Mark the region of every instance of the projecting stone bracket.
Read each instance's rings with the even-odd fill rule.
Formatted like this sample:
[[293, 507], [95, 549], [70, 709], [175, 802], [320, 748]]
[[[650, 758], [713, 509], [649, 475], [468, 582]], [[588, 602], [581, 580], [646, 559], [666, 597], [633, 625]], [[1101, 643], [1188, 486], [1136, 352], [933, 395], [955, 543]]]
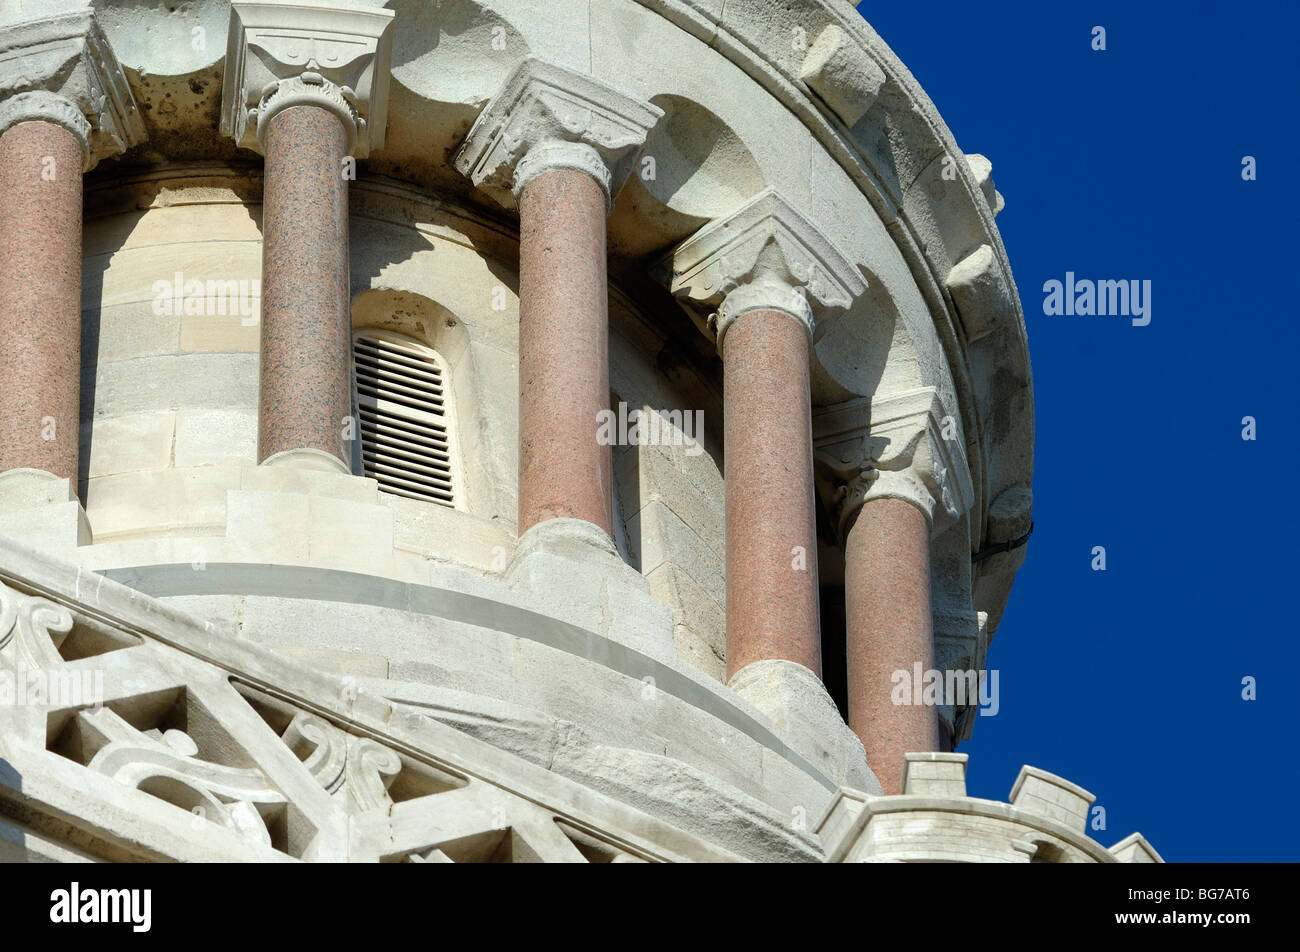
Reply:
[[231, 136], [240, 147], [263, 152], [261, 137], [270, 118], [278, 111], [295, 105], [314, 104], [338, 115], [349, 135], [349, 152], [360, 159], [383, 147], [386, 125], [394, 12], [388, 10], [296, 5], [267, 2], [233, 2], [228, 40], [220, 129], [222, 134]]
[[924, 387], [878, 399], [860, 398], [813, 412], [815, 470], [819, 492], [832, 513], [842, 539], [855, 511], [870, 498], [896, 498], [912, 503], [925, 514], [937, 531], [960, 517], [973, 503], [974, 493], [961, 434], [954, 417], [946, 413], [934, 388]]
[[599, 182], [611, 202], [630, 175], [637, 153], [664, 112], [656, 107], [631, 97], [605, 83], [530, 56], [520, 63], [476, 120], [455, 158], [455, 168], [504, 207], [513, 207], [523, 186], [534, 176], [550, 169], [567, 168], [584, 172]]
[[744, 312], [759, 308], [787, 313], [814, 330], [816, 317], [827, 311], [847, 310], [868, 285], [861, 273], [833, 244], [780, 194], [769, 188], [755, 196], [726, 218], [714, 221], [683, 242], [653, 268], [656, 276], [677, 298], [718, 308], [708, 321], [721, 350], [727, 327]]
[[808, 52], [800, 69], [800, 78], [847, 126], [852, 127], [872, 108], [887, 80], [885, 72], [864, 48], [835, 24], [830, 24], [819, 33]]
[[29, 20], [0, 29], [0, 134], [16, 123], [27, 121], [48, 121], [69, 130], [81, 143], [84, 159], [83, 171], [89, 171], [101, 160], [123, 152], [146, 139], [146, 130], [125, 76], [91, 9]]

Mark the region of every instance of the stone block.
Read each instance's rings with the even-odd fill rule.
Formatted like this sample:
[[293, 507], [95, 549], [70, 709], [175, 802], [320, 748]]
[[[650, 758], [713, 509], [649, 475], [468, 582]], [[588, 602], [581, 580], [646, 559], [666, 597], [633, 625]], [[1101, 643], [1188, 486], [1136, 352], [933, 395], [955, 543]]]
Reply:
[[936, 798], [955, 799], [967, 796], [965, 780], [967, 754], [933, 752], [909, 752], [904, 755], [902, 781], [904, 794]]
[[1022, 811], [1045, 817], [1081, 833], [1086, 831], [1089, 809], [1095, 799], [1094, 795], [1075, 784], [1035, 767], [1024, 765], [1010, 793], [1010, 802]]
[[672, 610], [654, 598], [644, 577], [622, 561], [608, 536], [594, 525], [578, 519], [550, 519], [531, 528], [520, 539], [506, 573], [508, 585], [535, 610], [563, 620], [656, 657], [672, 651]]
[[88, 474], [90, 478], [139, 471], [153, 471], [167, 469], [171, 463], [173, 437], [176, 426], [176, 414], [172, 410], [128, 414], [94, 421], [89, 447]]

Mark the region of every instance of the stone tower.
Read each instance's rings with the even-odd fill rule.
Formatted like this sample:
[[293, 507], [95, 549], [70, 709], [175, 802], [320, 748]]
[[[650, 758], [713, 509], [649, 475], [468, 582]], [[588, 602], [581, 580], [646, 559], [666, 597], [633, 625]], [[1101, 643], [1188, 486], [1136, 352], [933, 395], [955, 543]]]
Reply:
[[849, 4], [838, 0], [441, 0], [195, 0], [191, 3], [0, 1], [0, 551], [0, 857], [66, 860], [633, 861], [1160, 861], [1137, 833], [1107, 849], [1085, 835], [1091, 794], [1027, 766], [1004, 803], [966, 797], [961, 743], [977, 720], [985, 660], [1031, 531], [1032, 387], [1023, 315], [995, 219], [1003, 204], [986, 158], [962, 152], [917, 82]]

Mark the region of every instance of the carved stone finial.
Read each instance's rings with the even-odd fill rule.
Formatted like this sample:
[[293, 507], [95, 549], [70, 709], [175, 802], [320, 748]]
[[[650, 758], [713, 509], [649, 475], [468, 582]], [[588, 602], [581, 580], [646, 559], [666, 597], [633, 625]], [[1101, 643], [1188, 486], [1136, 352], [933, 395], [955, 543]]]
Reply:
[[813, 328], [815, 311], [846, 310], [868, 285], [857, 268], [837, 250], [823, 234], [776, 191], [767, 188], [726, 218], [715, 220], [682, 243], [657, 265], [656, 274], [675, 296], [718, 307], [709, 323], [716, 334], [720, 353], [727, 328], [740, 314], [759, 309], [780, 311]]
[[818, 490], [832, 509], [841, 538], [845, 537], [855, 511], [872, 498], [897, 498], [913, 504], [932, 524], [957, 518], [971, 506], [973, 491], [963, 445], [954, 419], [946, 415], [934, 389], [926, 387], [875, 400], [858, 399], [815, 411], [812, 417]]
[[455, 159], [455, 168], [505, 207], [512, 207], [526, 182], [544, 171], [561, 167], [585, 172], [601, 184], [610, 202], [630, 175], [637, 151], [663, 114], [656, 106], [634, 99], [608, 84], [530, 56], [521, 62], [475, 122]]
[[83, 171], [91, 170], [101, 159], [122, 153], [147, 138], [144, 125], [124, 74], [91, 9], [23, 21], [0, 29], [0, 134], [19, 122], [39, 120], [54, 123], [68, 130], [81, 144], [84, 158]]
[[241, 147], [263, 152], [263, 136], [270, 119], [281, 110], [296, 105], [312, 104], [337, 114], [348, 134], [348, 153], [360, 159], [383, 147], [390, 76], [393, 12], [388, 10], [236, 0], [232, 5], [220, 129]]

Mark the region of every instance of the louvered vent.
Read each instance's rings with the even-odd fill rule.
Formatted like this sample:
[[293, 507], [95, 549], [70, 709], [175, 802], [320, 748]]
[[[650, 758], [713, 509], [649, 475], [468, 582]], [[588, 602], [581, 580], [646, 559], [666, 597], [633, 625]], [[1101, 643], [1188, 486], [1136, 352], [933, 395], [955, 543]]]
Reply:
[[433, 352], [413, 342], [387, 337], [360, 335], [354, 339], [354, 363], [364, 474], [377, 480], [382, 491], [411, 498], [431, 501], [450, 507], [454, 506], [451, 455], [442, 368]]

